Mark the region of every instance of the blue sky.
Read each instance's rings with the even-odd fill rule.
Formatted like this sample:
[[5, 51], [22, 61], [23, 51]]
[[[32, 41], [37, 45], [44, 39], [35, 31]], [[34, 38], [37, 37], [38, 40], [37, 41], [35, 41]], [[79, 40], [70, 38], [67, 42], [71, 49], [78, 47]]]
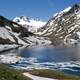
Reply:
[[39, 18], [43, 20], [48, 20], [53, 14], [62, 10], [71, 5], [71, 6], [76, 3], [80, 3], [80, 0], [0, 0], [0, 15], [2, 15], [10, 19], [15, 18], [13, 17], [25, 15], [26, 16], [35, 18]]

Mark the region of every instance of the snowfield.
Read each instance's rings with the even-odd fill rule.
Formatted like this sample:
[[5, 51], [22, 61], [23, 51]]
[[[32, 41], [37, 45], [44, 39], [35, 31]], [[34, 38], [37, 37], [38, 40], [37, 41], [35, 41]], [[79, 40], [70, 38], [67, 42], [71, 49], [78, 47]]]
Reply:
[[37, 29], [42, 27], [47, 23], [45, 21], [37, 20], [38, 19], [29, 18], [25, 16], [20, 16], [22, 17], [16, 17], [12, 20], [15, 22], [16, 22], [21, 25], [29, 29], [28, 30], [28, 31], [35, 32], [37, 31]]

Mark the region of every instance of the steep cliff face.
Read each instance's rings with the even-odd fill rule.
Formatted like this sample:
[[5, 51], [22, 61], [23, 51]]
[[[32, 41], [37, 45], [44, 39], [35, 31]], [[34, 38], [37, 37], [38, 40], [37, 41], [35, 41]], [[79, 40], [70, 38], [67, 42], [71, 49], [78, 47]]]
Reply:
[[59, 13], [58, 13], [48, 21], [46, 25], [42, 28], [39, 29], [37, 34], [39, 34], [43, 36], [49, 37], [50, 39], [53, 43], [53, 44], [57, 45], [58, 44], [71, 44], [78, 43], [80, 40], [80, 5], [78, 4], [73, 5], [75, 6], [69, 7], [67, 8]]

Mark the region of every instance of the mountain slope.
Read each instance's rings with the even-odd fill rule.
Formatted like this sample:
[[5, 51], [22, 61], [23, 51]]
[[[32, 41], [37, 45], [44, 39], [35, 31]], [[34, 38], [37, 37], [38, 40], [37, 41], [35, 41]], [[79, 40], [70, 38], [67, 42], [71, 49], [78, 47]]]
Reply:
[[63, 44], [72, 44], [76, 43], [80, 41], [80, 5], [78, 4], [76, 4], [71, 7], [69, 7], [59, 13], [58, 13], [48, 21], [46, 25], [42, 28], [39, 29], [37, 34], [39, 34], [43, 36], [49, 37], [51, 41], [52, 41], [54, 45]]
[[[27, 28], [26, 28], [19, 24], [10, 20], [9, 20], [2, 16], [0, 16], [0, 46], [4, 45], [2, 46], [7, 45], [6, 47], [9, 45], [14, 45], [12, 44], [19, 45], [26, 45], [24, 46], [33, 45], [39, 45], [43, 44], [43, 45], [51, 43], [50, 41], [45, 39], [46, 38], [40, 37], [36, 35], [31, 32], [28, 31]], [[2, 47], [6, 49], [5, 50], [9, 48]], [[3, 50], [1, 47], [0, 48], [1, 49]]]

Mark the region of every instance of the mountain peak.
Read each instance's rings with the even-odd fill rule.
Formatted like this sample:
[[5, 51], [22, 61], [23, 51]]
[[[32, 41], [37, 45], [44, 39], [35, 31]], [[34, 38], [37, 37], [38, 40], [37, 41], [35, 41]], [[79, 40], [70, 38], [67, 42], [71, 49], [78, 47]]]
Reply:
[[41, 20], [37, 18], [38, 19], [32, 18], [31, 18], [24, 16], [19, 16], [21, 17], [16, 17], [12, 20], [15, 22], [16, 22], [21, 25], [26, 27], [26, 29], [27, 27], [29, 31], [33, 32], [37, 31], [38, 28], [42, 27], [47, 23], [43, 21], [41, 21]]

